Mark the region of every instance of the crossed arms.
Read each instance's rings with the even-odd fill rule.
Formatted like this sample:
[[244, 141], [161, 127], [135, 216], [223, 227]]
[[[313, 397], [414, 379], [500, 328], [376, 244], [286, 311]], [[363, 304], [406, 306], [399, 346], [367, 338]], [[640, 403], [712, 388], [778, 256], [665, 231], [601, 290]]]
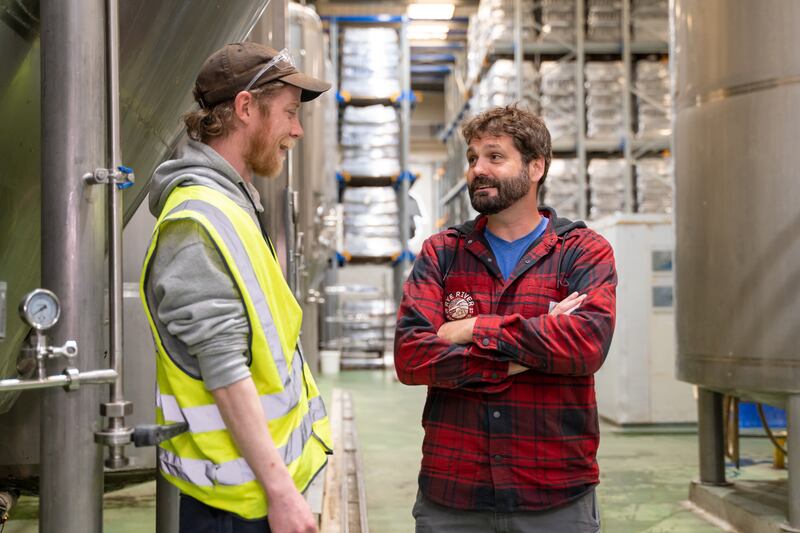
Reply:
[[548, 374], [571, 375], [591, 375], [599, 369], [609, 348], [614, 326], [616, 275], [611, 247], [605, 240], [592, 232], [585, 232], [570, 244], [576, 248], [576, 256], [566, 275], [570, 288], [579, 295], [571, 294], [549, 314], [527, 318], [519, 313], [504, 315], [485, 314], [465, 320], [446, 323], [442, 302], [444, 290], [441, 272], [432, 239], [444, 237], [436, 236], [426, 242], [405, 285], [399, 313], [395, 344], [395, 361], [398, 377], [404, 383], [449, 388], [463, 388], [491, 392], [502, 390], [510, 384], [507, 378], [511, 375], [529, 369]]

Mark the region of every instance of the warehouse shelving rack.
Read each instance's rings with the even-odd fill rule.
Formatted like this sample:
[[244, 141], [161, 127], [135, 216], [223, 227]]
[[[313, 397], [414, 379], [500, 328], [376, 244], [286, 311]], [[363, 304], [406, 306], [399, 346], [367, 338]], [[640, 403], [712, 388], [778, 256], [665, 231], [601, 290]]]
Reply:
[[339, 38], [340, 28], [350, 26], [394, 27], [398, 30], [400, 45], [401, 62], [400, 67], [400, 93], [389, 98], [352, 98], [349, 94], [337, 92], [337, 99], [341, 106], [394, 105], [398, 110], [400, 129], [400, 174], [396, 176], [370, 177], [348, 175], [344, 173], [337, 173], [336, 179], [341, 188], [348, 186], [382, 186], [393, 185], [397, 191], [400, 229], [401, 252], [396, 257], [377, 258], [347, 258], [347, 261], [388, 264], [394, 268], [394, 297], [399, 300], [405, 276], [414, 258], [408, 247], [411, 232], [408, 201], [408, 191], [416, 177], [409, 171], [410, 133], [411, 114], [413, 105], [417, 100], [417, 96], [411, 89], [410, 47], [407, 32], [409, 21], [407, 16], [377, 15], [369, 16], [341, 16], [323, 17], [323, 21], [327, 22], [331, 45], [331, 57], [338, 80], [339, 64]]
[[[446, 117], [446, 126], [440, 137], [447, 147], [448, 161], [440, 192], [439, 221], [442, 226], [465, 219], [471, 211], [466, 198], [465, 165], [465, 146], [458, 133], [458, 126], [472, 111], [470, 101], [481, 80], [496, 59], [513, 58], [517, 74], [516, 92], [518, 100], [523, 95], [522, 66], [524, 60], [554, 59], [560, 62], [576, 60], [576, 120], [577, 133], [574, 140], [559, 140], [553, 144], [554, 156], [569, 156], [577, 158], [579, 192], [578, 205], [579, 215], [585, 219], [589, 213], [587, 163], [590, 155], [618, 155], [626, 161], [624, 179], [624, 212], [633, 213], [635, 209], [634, 167], [643, 155], [670, 150], [670, 138], [638, 140], [633, 133], [633, 98], [638, 96], [632, 77], [634, 59], [651, 55], [667, 56], [669, 52], [668, 42], [658, 40], [632, 41], [631, 12], [632, 0], [621, 0], [621, 40], [617, 42], [590, 42], [585, 39], [585, 0], [575, 0], [575, 33], [573, 42], [522, 42], [522, 0], [514, 0], [514, 32], [512, 41], [495, 41], [488, 46], [481, 68], [473, 79], [463, 79], [456, 68], [449, 77], [445, 86], [446, 98], [451, 100]], [[586, 139], [585, 76], [584, 68], [588, 59], [610, 59], [623, 61], [623, 131], [619, 139], [610, 141]], [[541, 24], [534, 22], [535, 30], [542, 32]], [[533, 10], [541, 9], [541, 2], [536, 2]]]

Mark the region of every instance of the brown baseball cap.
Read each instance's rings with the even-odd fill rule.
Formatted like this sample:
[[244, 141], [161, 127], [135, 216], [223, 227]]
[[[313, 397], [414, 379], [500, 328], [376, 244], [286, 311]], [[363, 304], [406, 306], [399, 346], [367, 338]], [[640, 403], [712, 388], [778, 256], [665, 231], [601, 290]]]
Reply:
[[204, 63], [197, 77], [194, 92], [195, 98], [201, 107], [211, 107], [232, 98], [252, 84], [251, 88], [255, 88], [270, 82], [278, 80], [301, 89], [301, 101], [306, 102], [314, 99], [331, 88], [331, 84], [299, 72], [290, 61], [279, 61], [271, 66], [254, 81], [254, 77], [271, 61], [281, 53], [271, 48], [254, 42], [241, 42], [226, 45], [212, 54]]

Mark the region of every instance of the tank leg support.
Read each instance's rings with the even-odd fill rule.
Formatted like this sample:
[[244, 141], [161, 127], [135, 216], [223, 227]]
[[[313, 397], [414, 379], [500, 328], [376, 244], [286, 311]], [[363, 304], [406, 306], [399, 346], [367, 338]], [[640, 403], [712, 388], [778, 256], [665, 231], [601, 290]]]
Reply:
[[710, 485], [726, 485], [725, 468], [723, 422], [723, 395], [704, 388], [698, 388], [698, 428], [700, 483]]
[[788, 452], [788, 524], [784, 524], [783, 531], [800, 532], [800, 394], [795, 394], [789, 397], [787, 404], [787, 414], [788, 436], [787, 440]]
[[156, 533], [174, 533], [178, 531], [179, 521], [179, 489], [166, 480], [158, 471], [156, 475], [157, 480], [156, 491]]

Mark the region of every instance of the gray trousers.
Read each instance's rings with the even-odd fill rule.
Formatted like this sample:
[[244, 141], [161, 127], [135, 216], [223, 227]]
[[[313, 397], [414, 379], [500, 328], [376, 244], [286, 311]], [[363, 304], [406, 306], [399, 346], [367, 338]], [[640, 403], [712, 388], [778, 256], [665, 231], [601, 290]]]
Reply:
[[417, 499], [412, 512], [416, 522], [416, 533], [596, 533], [600, 532], [600, 518], [594, 489], [592, 491], [565, 506], [552, 510], [528, 512], [501, 513], [477, 511], [465, 511], [441, 506], [428, 500], [418, 490]]

